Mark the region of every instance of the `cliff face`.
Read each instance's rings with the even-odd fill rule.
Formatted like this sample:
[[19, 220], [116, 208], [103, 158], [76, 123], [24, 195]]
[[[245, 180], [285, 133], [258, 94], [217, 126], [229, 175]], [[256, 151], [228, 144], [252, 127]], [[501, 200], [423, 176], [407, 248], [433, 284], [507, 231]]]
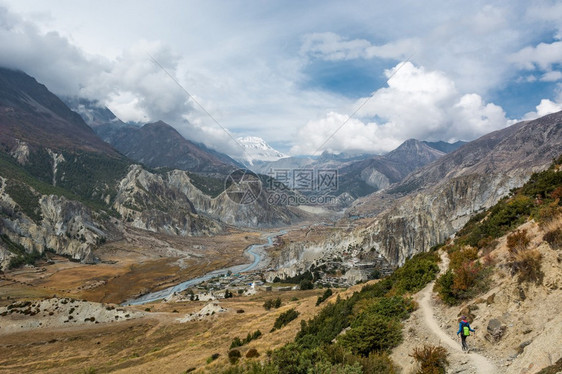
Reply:
[[[36, 252], [41, 255], [46, 249], [85, 263], [93, 263], [95, 259], [92, 251], [106, 236], [104, 227], [99, 220], [94, 219], [91, 210], [81, 204], [59, 196], [50, 196], [44, 195], [38, 198], [38, 208], [43, 219], [37, 222], [27, 216], [5, 191], [6, 178], [0, 178], [3, 187], [0, 191], [0, 210], [2, 214], [0, 220], [3, 234], [7, 240], [20, 246], [28, 253]], [[4, 269], [15, 254], [3, 248], [0, 255], [0, 267]]]
[[347, 252], [353, 257], [375, 250], [393, 265], [401, 265], [409, 257], [442, 242], [457, 232], [475, 213], [492, 206], [512, 189], [523, 185], [533, 173], [544, 169], [562, 153], [562, 111], [530, 122], [520, 123], [500, 131], [490, 134], [472, 142], [413, 173], [400, 183], [389, 187], [388, 192], [375, 194], [363, 199], [349, 210], [349, 215], [368, 215], [372, 212], [374, 217], [364, 220], [353, 231], [346, 232], [339, 230], [314, 243], [293, 243], [287, 247], [287, 252], [280, 257], [277, 263], [281, 275], [287, 272], [297, 272], [306, 269], [316, 261]]
[[[193, 185], [189, 176], [185, 171], [175, 170], [162, 174], [154, 174], [147, 171], [138, 165], [133, 165], [126, 177], [119, 184], [119, 190], [113, 206], [125, 219], [137, 227], [154, 231], [171, 231], [176, 234], [180, 234], [192, 233], [207, 234], [217, 232], [220, 226], [211, 220], [212, 219], [228, 224], [249, 227], [267, 227], [288, 224], [299, 215], [289, 207], [272, 205], [268, 203], [266, 194], [263, 190], [255, 202], [248, 204], [238, 204], [228, 196], [229, 189], [213, 198], [203, 193]], [[154, 214], [159, 208], [161, 212], [168, 212], [161, 214]], [[195, 214], [199, 214], [196, 220]]]
[[[199, 197], [198, 202], [209, 198], [195, 188], [191, 183], [186, 173], [182, 172], [161, 175], [148, 172], [139, 165], [132, 165], [127, 174], [119, 183], [117, 195], [112, 205], [115, 210], [120, 213], [124, 221], [137, 228], [157, 232], [183, 236], [192, 235], [212, 234], [221, 231], [220, 225], [213, 221], [198, 214], [195, 207], [189, 197]], [[176, 184], [170, 183], [169, 175], [181, 173], [183, 177], [176, 178]]]
[[403, 182], [423, 186], [420, 192], [398, 199], [393, 206], [376, 217], [372, 224], [362, 230], [363, 248], [374, 248], [386, 257], [392, 264], [401, 264], [413, 254], [428, 250], [432, 246], [440, 243], [460, 229], [474, 213], [492, 206], [512, 189], [523, 185], [534, 172], [545, 169], [557, 157], [562, 153], [562, 111], [530, 122], [517, 124], [509, 128], [489, 135], [470, 143], [457, 151], [429, 165], [408, 178]]

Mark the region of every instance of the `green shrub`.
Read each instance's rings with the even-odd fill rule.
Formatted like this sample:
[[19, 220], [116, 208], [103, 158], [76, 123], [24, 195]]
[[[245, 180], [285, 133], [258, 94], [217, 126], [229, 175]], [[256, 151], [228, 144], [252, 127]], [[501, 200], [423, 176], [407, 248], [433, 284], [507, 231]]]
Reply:
[[264, 305], [263, 305], [266, 310], [270, 310], [271, 308], [275, 308], [275, 309], [279, 308], [282, 304], [282, 302], [280, 298], [279, 297], [275, 299], [269, 299], [264, 302]]
[[309, 290], [314, 288], [314, 285], [312, 281], [308, 279], [303, 279], [299, 284], [299, 289], [302, 290]]
[[360, 358], [359, 361], [363, 368], [363, 373], [395, 374], [396, 372], [395, 368], [392, 361], [389, 356], [385, 353], [371, 353], [368, 357]]
[[219, 353], [215, 353], [211, 355], [206, 361], [207, 365], [208, 364], [216, 360], [220, 355]]
[[323, 295], [318, 297], [316, 304], [316, 306], [320, 305], [323, 302], [329, 298], [333, 293], [331, 288], [329, 288], [324, 291]]
[[391, 280], [394, 280], [393, 288], [397, 294], [402, 294], [407, 292], [412, 293], [418, 292], [427, 284], [434, 279], [439, 270], [437, 263], [439, 258], [435, 252], [429, 252], [427, 253], [421, 253], [414, 256], [411, 261], [407, 261], [404, 265], [396, 270], [391, 276]]
[[424, 345], [425, 346], [415, 348], [411, 356], [417, 361], [421, 368], [417, 372], [417, 374], [445, 374], [447, 366], [449, 365], [447, 358], [447, 353], [446, 349], [440, 346]]
[[292, 308], [280, 314], [277, 318], [274, 323], [273, 329], [272, 331], [279, 329], [285, 326], [292, 321], [298, 317], [300, 313], [293, 308]]
[[401, 324], [395, 319], [386, 317], [376, 314], [370, 314], [360, 317], [345, 334], [338, 339], [338, 343], [349, 349], [354, 353], [366, 357], [373, 351], [378, 352], [388, 350], [396, 346], [402, 341]]
[[449, 270], [438, 278], [435, 284], [434, 289], [439, 295], [442, 301], [449, 305], [454, 305], [458, 302], [456, 294], [453, 289], [454, 277], [453, 271], [449, 269]]
[[228, 354], [230, 364], [236, 364], [239, 360], [241, 358], [241, 354], [239, 350], [233, 349], [234, 350], [230, 350]]
[[243, 344], [240, 338], [239, 337], [235, 337], [232, 342], [230, 346], [230, 349], [237, 348], [237, 347], [241, 347]]
[[253, 340], [257, 339], [262, 336], [261, 330], [257, 330], [252, 333], [248, 333], [245, 339], [241, 340], [239, 337], [235, 337], [232, 342], [230, 346], [230, 350], [231, 349], [243, 346], [243, 345], [247, 344]]
[[394, 296], [390, 297], [384, 297], [379, 299], [367, 308], [367, 313], [371, 314], [375, 314], [390, 318], [405, 319], [409, 317], [409, 314], [415, 310], [415, 304], [411, 299], [407, 299], [401, 296]]

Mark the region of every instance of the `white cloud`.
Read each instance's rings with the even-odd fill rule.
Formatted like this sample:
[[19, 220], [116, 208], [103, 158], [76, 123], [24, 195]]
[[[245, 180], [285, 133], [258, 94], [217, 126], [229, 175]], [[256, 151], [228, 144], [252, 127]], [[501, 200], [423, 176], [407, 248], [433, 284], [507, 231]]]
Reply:
[[545, 73], [541, 76], [540, 80], [546, 82], [554, 82], [562, 79], [562, 72], [558, 71], [550, 71]]
[[[401, 69], [388, 81], [388, 87], [376, 90], [358, 114], [359, 118], [353, 118], [344, 125], [318, 153], [327, 150], [332, 152], [355, 151], [381, 153], [393, 149], [405, 140], [412, 137], [422, 140], [469, 140], [487, 133], [504, 127], [513, 122], [506, 118], [503, 108], [491, 103], [487, 103], [477, 94], [460, 94], [453, 83], [443, 72], [429, 71], [422, 67], [417, 67], [409, 62], [403, 65], [400, 64], [385, 73], [390, 77], [396, 70]], [[346, 115], [330, 112], [324, 118], [309, 122], [300, 130], [297, 144], [290, 150], [294, 154], [316, 150], [345, 122]], [[362, 104], [367, 98], [357, 101], [355, 108]]]
[[560, 64], [562, 60], [562, 41], [557, 41], [552, 43], [540, 43], [535, 46], [527, 46], [511, 56], [510, 59], [521, 67], [530, 70], [537, 68], [544, 70], [550, 70], [553, 64]]
[[532, 120], [549, 114], [558, 112], [562, 110], [562, 102], [554, 102], [548, 99], [542, 99], [540, 103], [536, 107], [536, 112], [529, 112], [524, 115], [523, 120]]
[[59, 94], [77, 94], [81, 88], [88, 85], [91, 77], [97, 74], [108, 66], [108, 61], [99, 57], [86, 56], [82, 51], [56, 32], [41, 33], [35, 25], [24, 20], [19, 16], [0, 6], [0, 66], [24, 71], [31, 75], [36, 77], [51, 90]]
[[[482, 99], [513, 81], [559, 81], [560, 41], [545, 40], [545, 35], [559, 35], [562, 28], [561, 4], [517, 1], [492, 5], [481, 1], [449, 4], [430, 0], [405, 6], [399, 2], [363, 2], [359, 5], [332, 1], [277, 5], [264, 1], [245, 8], [237, 2], [176, 2], [163, 4], [119, 2], [100, 0], [86, 12], [78, 1], [38, 2], [34, 0], [8, 1], [11, 12], [0, 6], [0, 65], [23, 69], [58, 94], [79, 94], [105, 101], [121, 118], [139, 121], [166, 120], [185, 136], [224, 151], [232, 149], [230, 137], [190, 100], [165, 73], [150, 61], [145, 52], [149, 51], [233, 135], [258, 135], [270, 142], [296, 143], [294, 150], [309, 152], [319, 142], [311, 135], [318, 132], [327, 137], [343, 114], [353, 112], [353, 100], [328, 89], [311, 89], [307, 68], [313, 59], [321, 65], [322, 60], [345, 62], [354, 59], [372, 59], [376, 67], [413, 56], [412, 62], [383, 89], [377, 90], [357, 120], [342, 129], [343, 136], [327, 145], [335, 150], [356, 149], [382, 151], [409, 137], [452, 140], [459, 138], [469, 140], [486, 130], [503, 126], [507, 120], [501, 108]], [[558, 99], [549, 96], [547, 103], [560, 103]], [[373, 76], [381, 72], [369, 71]]]

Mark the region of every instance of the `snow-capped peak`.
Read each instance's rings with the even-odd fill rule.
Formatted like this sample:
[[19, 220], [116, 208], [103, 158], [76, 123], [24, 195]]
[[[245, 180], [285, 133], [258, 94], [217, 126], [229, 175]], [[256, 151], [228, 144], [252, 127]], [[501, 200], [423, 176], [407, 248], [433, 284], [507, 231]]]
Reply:
[[244, 147], [245, 151], [244, 157], [245, 161], [253, 162], [251, 161], [264, 161], [269, 162], [276, 161], [282, 158], [289, 157], [273, 148], [263, 139], [259, 137], [253, 136], [247, 136], [245, 137], [238, 137], [237, 139], [238, 143]]

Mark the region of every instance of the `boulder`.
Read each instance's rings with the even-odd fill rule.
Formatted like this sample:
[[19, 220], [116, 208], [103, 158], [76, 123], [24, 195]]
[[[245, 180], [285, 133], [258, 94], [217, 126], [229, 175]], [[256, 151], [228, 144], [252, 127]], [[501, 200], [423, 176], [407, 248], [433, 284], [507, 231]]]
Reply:
[[506, 326], [502, 324], [501, 320], [496, 319], [492, 319], [488, 322], [487, 331], [485, 337], [489, 342], [493, 343], [499, 341], [503, 336], [505, 332], [506, 328]]

